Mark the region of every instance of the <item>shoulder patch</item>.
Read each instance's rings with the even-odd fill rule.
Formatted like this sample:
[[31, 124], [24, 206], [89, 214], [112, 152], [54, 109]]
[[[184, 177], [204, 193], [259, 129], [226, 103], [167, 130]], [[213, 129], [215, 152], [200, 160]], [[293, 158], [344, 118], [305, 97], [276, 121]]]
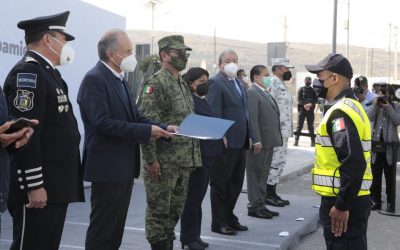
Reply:
[[144, 87], [144, 89], [143, 93], [146, 94], [152, 94], [154, 91], [155, 90], [155, 86], [153, 85], [148, 85]]
[[19, 88], [36, 88], [37, 80], [37, 74], [29, 73], [19, 73], [17, 74], [17, 78], [16, 87]]
[[29, 62], [28, 63], [30, 62], [37, 63], [39, 62], [32, 57], [28, 56], [26, 57], [25, 58], [25, 62]]
[[332, 125], [333, 127], [332, 126], [333, 133], [337, 132], [338, 131], [345, 130], [346, 128], [344, 118], [338, 118], [332, 121]]
[[32, 109], [34, 105], [33, 102], [34, 97], [34, 93], [30, 91], [18, 89], [17, 92], [16, 96], [14, 100], [14, 107], [20, 111], [23, 112], [28, 111]]

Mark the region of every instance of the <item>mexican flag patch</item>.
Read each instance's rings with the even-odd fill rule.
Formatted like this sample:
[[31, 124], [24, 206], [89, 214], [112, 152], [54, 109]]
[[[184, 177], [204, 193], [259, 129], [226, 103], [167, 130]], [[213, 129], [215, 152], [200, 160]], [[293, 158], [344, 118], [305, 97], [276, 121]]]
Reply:
[[333, 121], [333, 132], [335, 132], [339, 131], [344, 130], [346, 129], [345, 124], [344, 118], [338, 118]]
[[144, 93], [147, 94], [152, 94], [154, 90], [154, 86], [146, 86], [144, 90]]

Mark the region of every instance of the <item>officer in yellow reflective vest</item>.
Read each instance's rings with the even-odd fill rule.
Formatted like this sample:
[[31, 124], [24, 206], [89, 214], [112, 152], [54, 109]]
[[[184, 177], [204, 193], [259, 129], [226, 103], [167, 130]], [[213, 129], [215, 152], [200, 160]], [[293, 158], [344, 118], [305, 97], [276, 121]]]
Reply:
[[354, 97], [354, 93], [350, 88], [350, 84], [353, 73], [352, 67], [347, 59], [341, 55], [331, 53], [316, 65], [305, 65], [308, 71], [316, 74], [323, 87], [318, 97], [326, 98], [328, 103], [325, 105], [324, 116], [317, 130], [315, 157], [315, 163], [312, 173], [312, 189], [321, 196], [320, 219], [324, 232], [327, 249], [332, 250], [340, 249], [357, 250], [367, 249], [366, 231], [370, 212], [370, 194], [369, 190], [372, 180], [370, 161], [371, 135], [369, 119], [361, 105]]

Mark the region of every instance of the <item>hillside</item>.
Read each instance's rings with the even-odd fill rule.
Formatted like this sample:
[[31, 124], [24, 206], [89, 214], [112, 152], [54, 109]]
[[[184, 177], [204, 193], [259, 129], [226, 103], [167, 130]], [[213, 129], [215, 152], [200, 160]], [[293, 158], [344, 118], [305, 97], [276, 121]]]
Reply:
[[[207, 69], [212, 72], [215, 60], [224, 49], [232, 48], [238, 53], [240, 67], [249, 70], [254, 64], [266, 64], [267, 58], [267, 44], [227, 39], [217, 37], [216, 42], [216, 56], [214, 52], [214, 37], [191, 34], [183, 34], [179, 33], [185, 37], [185, 42], [194, 49], [192, 50], [189, 62], [190, 66], [199, 66], [203, 59], [207, 64]], [[289, 43], [287, 51], [287, 57], [296, 68], [297, 72], [305, 71], [304, 64], [312, 64], [317, 62], [331, 50], [331, 44]], [[388, 54], [387, 50], [381, 49], [368, 49], [368, 76], [388, 76]], [[349, 58], [352, 64], [355, 74], [366, 74], [366, 47], [350, 46], [350, 53]], [[151, 31], [145, 30], [127, 30], [134, 43], [151, 43]], [[168, 32], [156, 31], [154, 38], [154, 50], [157, 54], [158, 50], [157, 41], [164, 36], [174, 34], [173, 32]], [[338, 44], [337, 52], [345, 54], [345, 45]], [[393, 72], [393, 57], [392, 55], [391, 68]]]

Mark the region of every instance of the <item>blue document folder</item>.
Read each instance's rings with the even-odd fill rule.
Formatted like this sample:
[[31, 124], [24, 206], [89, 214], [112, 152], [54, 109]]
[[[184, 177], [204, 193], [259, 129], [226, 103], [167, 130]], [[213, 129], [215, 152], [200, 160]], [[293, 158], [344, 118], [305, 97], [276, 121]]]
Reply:
[[192, 114], [189, 114], [182, 122], [179, 127], [179, 133], [175, 133], [178, 135], [195, 138], [202, 139], [221, 139], [229, 128], [234, 122], [234, 121], [223, 119], [211, 117]]

